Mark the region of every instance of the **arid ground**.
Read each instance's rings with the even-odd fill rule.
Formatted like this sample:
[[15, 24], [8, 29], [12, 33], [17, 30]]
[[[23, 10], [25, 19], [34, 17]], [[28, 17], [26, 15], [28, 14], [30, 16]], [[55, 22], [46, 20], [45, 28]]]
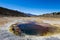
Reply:
[[[1, 30], [8, 30], [9, 33], [10, 31], [9, 30], [9, 26], [12, 24], [19, 22], [28, 21], [32, 21], [36, 22], [41, 25], [46, 26], [42, 24], [46, 23], [48, 25], [49, 24], [53, 26], [51, 27], [57, 27], [58, 30], [55, 32], [57, 34], [47, 36], [43, 36], [47, 38], [48, 37], [55, 37], [59, 38], [60, 32], [60, 18], [52, 18], [48, 17], [50, 18], [46, 17], [0, 17], [0, 34], [1, 34]], [[32, 36], [29, 37], [31, 38], [35, 37], [34, 38], [36, 37], [34, 36], [30, 37]], [[38, 36], [38, 37], [35, 38], [38, 38], [42, 36]], [[1, 40], [3, 37], [0, 38]], [[28, 36], [26, 36], [27, 37], [28, 39]], [[58, 31], [58, 32], [57, 33], [57, 31]], [[0, 35], [0, 36], [1, 36], [2, 35]], [[8, 39], [7, 38], [7, 40], [8, 40]], [[42, 39], [41, 38], [41, 40], [42, 40]]]
[[40, 23], [48, 23], [52, 25], [57, 26], [59, 27], [60, 25], [60, 18], [52, 18], [48, 17], [50, 18], [42, 17], [0, 17], [0, 26], [1, 26], [9, 22], [20, 21], [24, 20], [25, 21], [34, 21]]

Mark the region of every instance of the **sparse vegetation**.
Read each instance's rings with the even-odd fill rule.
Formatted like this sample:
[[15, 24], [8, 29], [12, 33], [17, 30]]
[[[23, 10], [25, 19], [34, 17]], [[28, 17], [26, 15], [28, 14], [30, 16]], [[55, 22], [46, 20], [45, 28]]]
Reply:
[[59, 18], [60, 16], [60, 12], [52, 12], [54, 13], [49, 13], [41, 15], [38, 16], [42, 17], [52, 17]]

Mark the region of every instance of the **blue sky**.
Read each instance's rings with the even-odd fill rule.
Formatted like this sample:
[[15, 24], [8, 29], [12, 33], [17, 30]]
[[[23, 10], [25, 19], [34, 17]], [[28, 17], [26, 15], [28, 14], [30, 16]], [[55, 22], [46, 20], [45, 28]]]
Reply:
[[37, 15], [47, 13], [55, 12], [59, 12], [60, 10], [60, 0], [0, 0], [0, 6], [3, 7], [11, 9], [16, 10], [27, 13], [36, 14]]

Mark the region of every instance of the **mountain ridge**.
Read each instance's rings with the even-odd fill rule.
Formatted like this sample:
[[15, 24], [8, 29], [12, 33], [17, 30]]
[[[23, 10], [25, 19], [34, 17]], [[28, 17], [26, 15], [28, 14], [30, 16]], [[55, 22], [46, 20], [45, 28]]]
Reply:
[[7, 9], [9, 8], [0, 7], [0, 17], [60, 17], [60, 12], [47, 13], [45, 14], [39, 15], [35, 15], [28, 13], [26, 13], [15, 10]]
[[11, 17], [28, 17], [30, 16], [26, 14], [26, 13], [15, 10], [7, 9], [9, 8], [0, 7], [0, 16], [4, 16], [5, 18], [5, 16], [9, 17], [13, 16]]

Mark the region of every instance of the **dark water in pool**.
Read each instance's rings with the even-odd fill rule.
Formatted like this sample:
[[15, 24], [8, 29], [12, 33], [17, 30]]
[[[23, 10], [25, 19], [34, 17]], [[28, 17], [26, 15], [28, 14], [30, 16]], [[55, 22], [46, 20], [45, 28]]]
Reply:
[[30, 35], [36, 35], [41, 33], [48, 30], [47, 29], [47, 28], [37, 24], [33, 22], [29, 23], [19, 24], [17, 26], [20, 28], [23, 33]]
[[32, 35], [37, 34], [36, 30], [35, 32], [36, 29], [31, 28], [35, 25], [37, 24], [33, 23], [27, 23], [25, 24], [19, 24], [18, 26], [21, 30], [22, 32], [27, 34]]

